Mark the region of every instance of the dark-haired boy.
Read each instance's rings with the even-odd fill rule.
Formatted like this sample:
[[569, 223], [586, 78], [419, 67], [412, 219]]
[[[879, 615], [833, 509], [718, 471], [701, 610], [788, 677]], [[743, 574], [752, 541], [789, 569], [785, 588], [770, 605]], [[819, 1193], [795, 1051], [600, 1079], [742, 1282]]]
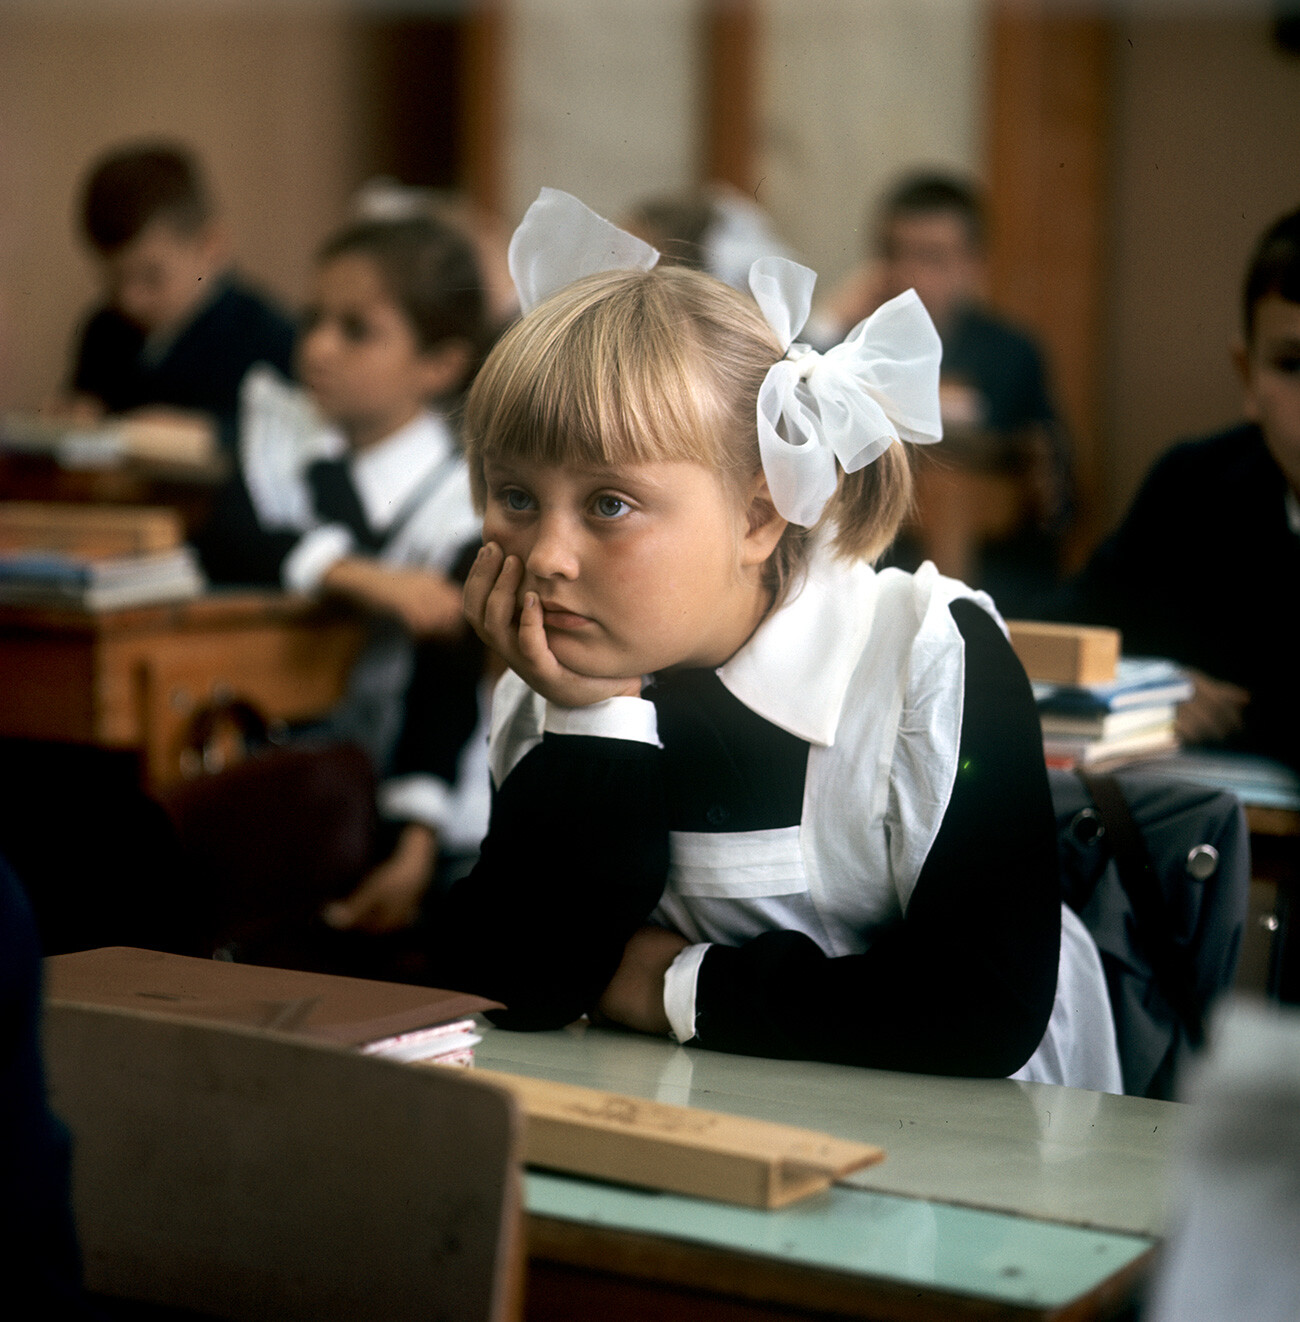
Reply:
[[[871, 226], [875, 259], [842, 284], [820, 312], [819, 329], [824, 336], [834, 322], [836, 339], [886, 299], [915, 288], [943, 340], [941, 403], [945, 432], [945, 466], [923, 471], [918, 496], [919, 528], [896, 547], [892, 560], [910, 568], [924, 556], [934, 557], [943, 570], [990, 590], [1006, 615], [1033, 614], [1034, 603], [1057, 582], [1061, 537], [1072, 508], [1070, 447], [1052, 401], [1043, 354], [1031, 335], [988, 308], [982, 300], [988, 228], [983, 201], [971, 183], [953, 173], [925, 170], [901, 178], [876, 206]], [[987, 528], [982, 512], [970, 507], [970, 487], [945, 480], [955, 470], [992, 475], [1015, 492], [1016, 509], [1008, 516], [996, 516], [997, 531]]]
[[289, 376], [296, 328], [288, 315], [229, 272], [226, 238], [198, 163], [186, 149], [167, 142], [125, 146], [98, 160], [87, 177], [81, 204], [81, 227], [100, 264], [106, 302], [91, 315], [79, 334], [70, 386], [74, 397], [92, 410], [120, 414], [152, 406], [203, 414], [214, 420], [223, 439], [232, 443], [240, 383], [251, 365], [264, 361]]
[[1175, 445], [1154, 465], [1118, 530], [1098, 549], [1074, 586], [1061, 614], [1074, 619], [1115, 625], [1123, 631], [1125, 651], [1170, 656], [1195, 670], [1196, 692], [1180, 710], [1179, 731], [1188, 743], [1227, 742], [1300, 766], [1300, 701], [1294, 633], [1300, 587], [1300, 209], [1281, 217], [1261, 238], [1250, 263], [1243, 289], [1243, 338], [1233, 352], [1243, 387], [1245, 422], [1219, 434]]

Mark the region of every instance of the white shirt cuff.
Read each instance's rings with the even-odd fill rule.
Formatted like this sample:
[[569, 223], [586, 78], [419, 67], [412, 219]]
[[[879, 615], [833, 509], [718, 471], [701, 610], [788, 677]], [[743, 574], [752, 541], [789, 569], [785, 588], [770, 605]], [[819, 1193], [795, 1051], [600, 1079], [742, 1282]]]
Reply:
[[291, 591], [310, 593], [315, 591], [330, 568], [352, 552], [355, 544], [352, 532], [342, 525], [330, 524], [313, 529], [304, 535], [285, 559], [281, 568], [281, 577], [284, 587]]
[[629, 696], [618, 696], [582, 708], [566, 708], [550, 703], [546, 704], [543, 728], [546, 733], [613, 738], [647, 743], [657, 747], [661, 746], [658, 736], [656, 708], [650, 700]]
[[685, 1043], [695, 1036], [695, 1004], [698, 975], [703, 958], [710, 948], [710, 943], [702, 943], [683, 948], [665, 973], [663, 1002], [666, 1016], [669, 1020], [672, 1038], [680, 1043]]
[[382, 816], [391, 820], [419, 823], [443, 834], [452, 814], [451, 789], [444, 781], [430, 775], [411, 775], [386, 781], [378, 788], [377, 805]]

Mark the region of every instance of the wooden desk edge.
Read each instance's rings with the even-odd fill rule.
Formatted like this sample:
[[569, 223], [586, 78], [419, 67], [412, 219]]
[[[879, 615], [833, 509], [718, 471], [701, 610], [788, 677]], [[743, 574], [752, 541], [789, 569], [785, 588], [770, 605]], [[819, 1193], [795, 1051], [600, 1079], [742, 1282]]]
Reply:
[[[605, 1278], [610, 1291], [648, 1287], [740, 1300], [774, 1312], [810, 1310], [835, 1316], [878, 1319], [882, 1322], [945, 1322], [949, 1319], [1021, 1319], [1025, 1322], [1083, 1322], [1115, 1316], [1138, 1300], [1152, 1269], [1157, 1248], [1155, 1244], [1087, 1292], [1061, 1308], [1039, 1308], [921, 1287], [913, 1283], [775, 1259], [768, 1256], [606, 1226], [594, 1226], [528, 1213], [526, 1223], [530, 1281], [526, 1298], [536, 1302], [543, 1317], [551, 1316], [544, 1304], [546, 1290], [567, 1291], [571, 1274]], [[708, 1318], [707, 1304], [695, 1316]], [[611, 1307], [606, 1315], [617, 1316], [619, 1310]]]
[[0, 632], [12, 630], [23, 631], [35, 628], [53, 632], [107, 634], [147, 628], [188, 626], [206, 628], [227, 626], [238, 627], [259, 622], [344, 622], [359, 626], [364, 614], [338, 602], [323, 601], [310, 595], [285, 593], [275, 590], [241, 589], [211, 592], [179, 602], [147, 604], [100, 611], [63, 607], [0, 605]]
[[1249, 828], [1252, 834], [1279, 837], [1293, 837], [1300, 836], [1300, 810], [1254, 805], [1246, 805], [1246, 812]]

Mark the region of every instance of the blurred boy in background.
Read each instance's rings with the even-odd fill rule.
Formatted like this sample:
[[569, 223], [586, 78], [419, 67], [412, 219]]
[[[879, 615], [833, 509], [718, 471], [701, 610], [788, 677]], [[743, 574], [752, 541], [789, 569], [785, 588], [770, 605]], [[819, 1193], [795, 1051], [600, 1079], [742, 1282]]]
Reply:
[[1300, 695], [1292, 630], [1300, 581], [1300, 209], [1281, 217], [1261, 238], [1249, 265], [1243, 287], [1243, 335], [1232, 353], [1242, 384], [1245, 421], [1221, 433], [1174, 446], [1154, 465], [1118, 530], [1098, 549], [1055, 613], [1061, 618], [1120, 627], [1126, 652], [1166, 655], [1194, 669], [1195, 695], [1179, 709], [1179, 733], [1189, 743], [1226, 742], [1300, 766]]
[[295, 326], [286, 313], [230, 272], [227, 234], [217, 219], [209, 188], [193, 155], [180, 145], [162, 142], [127, 145], [96, 161], [87, 177], [80, 206], [80, 225], [101, 269], [104, 300], [83, 325], [76, 344], [70, 390], [81, 417], [151, 410], [153, 416], [197, 415], [214, 425], [224, 443], [233, 445], [239, 386], [250, 366], [264, 361], [288, 377], [291, 373]]
[[1039, 596], [1054, 587], [1059, 569], [1061, 542], [1072, 508], [1071, 460], [1068, 442], [1053, 405], [1044, 358], [1034, 339], [983, 304], [987, 231], [985, 208], [975, 189], [963, 179], [943, 172], [920, 172], [903, 177], [878, 205], [871, 227], [875, 255], [848, 276], [819, 310], [814, 338], [833, 343], [887, 299], [914, 287], [943, 339], [941, 398], [945, 437], [941, 455], [918, 471], [917, 518], [894, 550], [893, 562], [912, 569], [923, 558], [933, 558], [943, 571], [989, 590], [1005, 615], [1030, 615]]

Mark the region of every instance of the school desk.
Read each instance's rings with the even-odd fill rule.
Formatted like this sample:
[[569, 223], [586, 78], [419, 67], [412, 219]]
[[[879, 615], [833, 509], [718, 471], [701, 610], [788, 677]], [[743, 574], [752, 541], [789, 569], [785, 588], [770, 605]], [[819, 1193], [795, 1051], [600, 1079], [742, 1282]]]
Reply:
[[0, 495], [3, 499], [77, 504], [158, 505], [173, 507], [181, 514], [187, 532], [193, 532], [208, 516], [215, 496], [229, 474], [229, 463], [219, 456], [203, 463], [180, 464], [140, 459], [126, 459], [98, 465], [67, 466], [50, 454], [17, 451], [6, 447], [0, 435]]
[[1168, 1156], [1186, 1126], [1186, 1109], [1178, 1104], [997, 1080], [942, 1079], [813, 1063], [762, 1060], [676, 1047], [667, 1041], [576, 1025], [555, 1033], [525, 1034], [488, 1029], [475, 1060], [487, 1068], [800, 1125], [886, 1148], [886, 1162], [855, 1173], [826, 1193], [779, 1211], [756, 1211], [537, 1171], [527, 1173], [529, 1271], [526, 1316], [535, 1322], [571, 1317], [737, 1320], [830, 1316], [908, 1320], [967, 1318], [1086, 1319], [1116, 1316], [1133, 1303], [1150, 1273], [1164, 1222]]
[[175, 782], [185, 774], [187, 732], [195, 713], [209, 702], [235, 697], [249, 699], [268, 719], [294, 721], [321, 714], [338, 699], [364, 635], [360, 617], [276, 592], [215, 593], [189, 602], [100, 612], [0, 606], [0, 736], [86, 743], [141, 752], [143, 779], [154, 790]]

